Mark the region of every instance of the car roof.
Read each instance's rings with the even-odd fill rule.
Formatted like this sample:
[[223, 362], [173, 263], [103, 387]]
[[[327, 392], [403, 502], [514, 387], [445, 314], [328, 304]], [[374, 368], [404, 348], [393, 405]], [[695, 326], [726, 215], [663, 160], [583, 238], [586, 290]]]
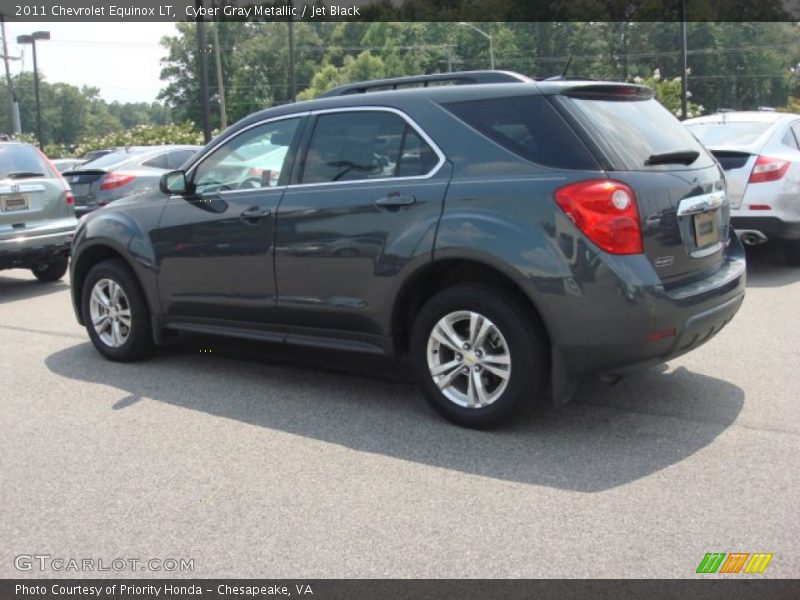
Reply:
[[410, 87], [333, 96], [323, 96], [314, 99], [285, 104], [264, 109], [246, 117], [234, 124], [219, 136], [219, 140], [249, 125], [266, 119], [313, 111], [358, 106], [393, 106], [428, 99], [440, 103], [478, 100], [527, 95], [553, 95], [586, 87], [599, 87], [611, 89], [617, 87], [633, 88], [650, 91], [644, 86], [623, 82], [587, 80], [545, 80], [541, 81], [525, 78], [516, 82], [445, 85]]
[[710, 115], [688, 119], [683, 123], [688, 125], [695, 124], [721, 124], [743, 122], [759, 122], [776, 123], [800, 119], [800, 115], [774, 111], [765, 111], [731, 111], [721, 112]]
[[145, 159], [150, 156], [157, 155], [164, 152], [168, 152], [178, 150], [198, 150], [202, 148], [202, 146], [196, 145], [161, 145], [157, 146], [153, 146], [134, 154], [135, 158]]

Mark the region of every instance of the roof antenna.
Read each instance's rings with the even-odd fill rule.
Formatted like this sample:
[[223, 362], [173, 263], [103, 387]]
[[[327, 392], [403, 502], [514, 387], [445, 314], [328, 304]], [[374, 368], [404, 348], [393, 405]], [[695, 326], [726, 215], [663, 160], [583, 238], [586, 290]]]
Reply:
[[553, 76], [546, 79], [546, 81], [562, 80], [566, 79], [566, 74], [571, 64], [573, 56], [570, 55], [564, 67], [559, 75]]

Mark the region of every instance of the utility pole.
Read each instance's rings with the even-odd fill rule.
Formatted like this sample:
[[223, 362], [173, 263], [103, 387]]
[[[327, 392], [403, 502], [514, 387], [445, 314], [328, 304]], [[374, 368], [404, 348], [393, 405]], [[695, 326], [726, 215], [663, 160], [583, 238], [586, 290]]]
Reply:
[[688, 89], [688, 76], [687, 72], [688, 68], [687, 57], [687, 43], [686, 20], [686, 0], [681, 0], [680, 4], [681, 34], [681, 64], [682, 68], [681, 73], [681, 118], [686, 119], [688, 115], [687, 109]]
[[7, 85], [9, 92], [9, 98], [11, 122], [11, 135], [17, 135], [21, 133], [21, 126], [18, 102], [17, 101], [10, 70], [9, 60], [19, 60], [20, 57], [12, 57], [8, 55], [7, 41], [5, 29], [5, 20], [4, 15], [0, 13], [0, 35], [2, 35], [2, 56], [5, 67], [5, 73]]
[[221, 21], [216, 21], [213, 25], [213, 39], [215, 54], [216, 71], [219, 93], [220, 117], [220, 130], [227, 128], [227, 120], [225, 94], [219, 40], [218, 31]]
[[36, 42], [50, 40], [50, 31], [36, 31], [29, 35], [21, 35], [17, 36], [17, 44], [31, 44], [32, 47], [33, 59], [34, 88], [35, 92], [37, 125], [37, 140], [40, 149], [44, 149], [43, 138], [43, 131], [41, 113], [41, 105], [39, 79], [37, 57]]
[[208, 49], [206, 48], [204, 28], [204, 19], [200, 12], [203, 7], [203, 0], [196, 0], [195, 4], [198, 14], [196, 25], [196, 30], [198, 61], [198, 66], [200, 73], [200, 95], [204, 140], [206, 144], [211, 140], [210, 116], [210, 111], [208, 93]]
[[294, 19], [294, 4], [293, 0], [289, 0], [289, 19], [288, 23], [289, 51], [289, 95], [291, 102], [296, 102], [295, 57], [295, 42]]

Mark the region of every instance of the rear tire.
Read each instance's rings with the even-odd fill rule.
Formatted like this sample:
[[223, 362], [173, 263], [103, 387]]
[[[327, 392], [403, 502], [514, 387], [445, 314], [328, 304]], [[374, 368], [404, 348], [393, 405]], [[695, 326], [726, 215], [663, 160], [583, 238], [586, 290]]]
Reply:
[[65, 275], [68, 268], [68, 258], [59, 258], [35, 266], [31, 270], [35, 277], [41, 282], [54, 282], [60, 280]]
[[418, 383], [431, 406], [449, 421], [469, 428], [486, 429], [498, 426], [517, 415], [525, 406], [542, 397], [546, 388], [549, 369], [549, 346], [546, 334], [532, 307], [527, 306], [512, 295], [482, 284], [468, 284], [446, 289], [436, 294], [422, 307], [413, 324], [410, 345], [410, 357]]
[[784, 243], [784, 249], [785, 255], [788, 263], [793, 266], [800, 266], [800, 240], [795, 240]]
[[150, 312], [141, 288], [134, 274], [125, 262], [119, 259], [111, 259], [97, 264], [88, 273], [82, 291], [82, 313], [87, 331], [94, 346], [103, 356], [113, 361], [128, 362], [135, 361], [145, 357], [152, 351], [153, 345]]

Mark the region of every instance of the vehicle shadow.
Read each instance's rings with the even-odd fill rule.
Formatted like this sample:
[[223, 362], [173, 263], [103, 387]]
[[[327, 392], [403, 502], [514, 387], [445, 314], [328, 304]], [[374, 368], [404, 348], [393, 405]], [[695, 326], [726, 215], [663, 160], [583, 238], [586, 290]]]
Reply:
[[730, 383], [681, 369], [668, 373], [663, 368], [641, 371], [612, 386], [596, 383], [583, 386], [574, 402], [559, 409], [526, 415], [508, 428], [490, 432], [467, 430], [447, 423], [434, 414], [411, 382], [406, 369], [387, 359], [313, 350], [204, 338], [190, 338], [171, 348], [161, 350], [156, 358], [142, 363], [121, 364], [104, 361], [87, 342], [61, 350], [45, 359], [48, 367], [56, 375], [120, 389], [123, 396], [107, 408], [122, 411], [140, 401], [158, 401], [262, 427], [292, 433], [357, 450], [485, 477], [583, 492], [597, 492], [635, 481], [683, 460], [708, 445], [734, 422], [743, 405], [744, 391]]
[[800, 268], [789, 264], [786, 259], [782, 249], [779, 244], [773, 243], [762, 244], [762, 245], [746, 247], [747, 269], [747, 287], [778, 287], [792, 284], [800, 281]]
[[66, 281], [48, 282], [40, 282], [31, 276], [31, 278], [25, 278], [2, 275], [0, 275], [0, 304], [5, 303], [23, 300], [59, 292], [69, 289], [69, 285]]

